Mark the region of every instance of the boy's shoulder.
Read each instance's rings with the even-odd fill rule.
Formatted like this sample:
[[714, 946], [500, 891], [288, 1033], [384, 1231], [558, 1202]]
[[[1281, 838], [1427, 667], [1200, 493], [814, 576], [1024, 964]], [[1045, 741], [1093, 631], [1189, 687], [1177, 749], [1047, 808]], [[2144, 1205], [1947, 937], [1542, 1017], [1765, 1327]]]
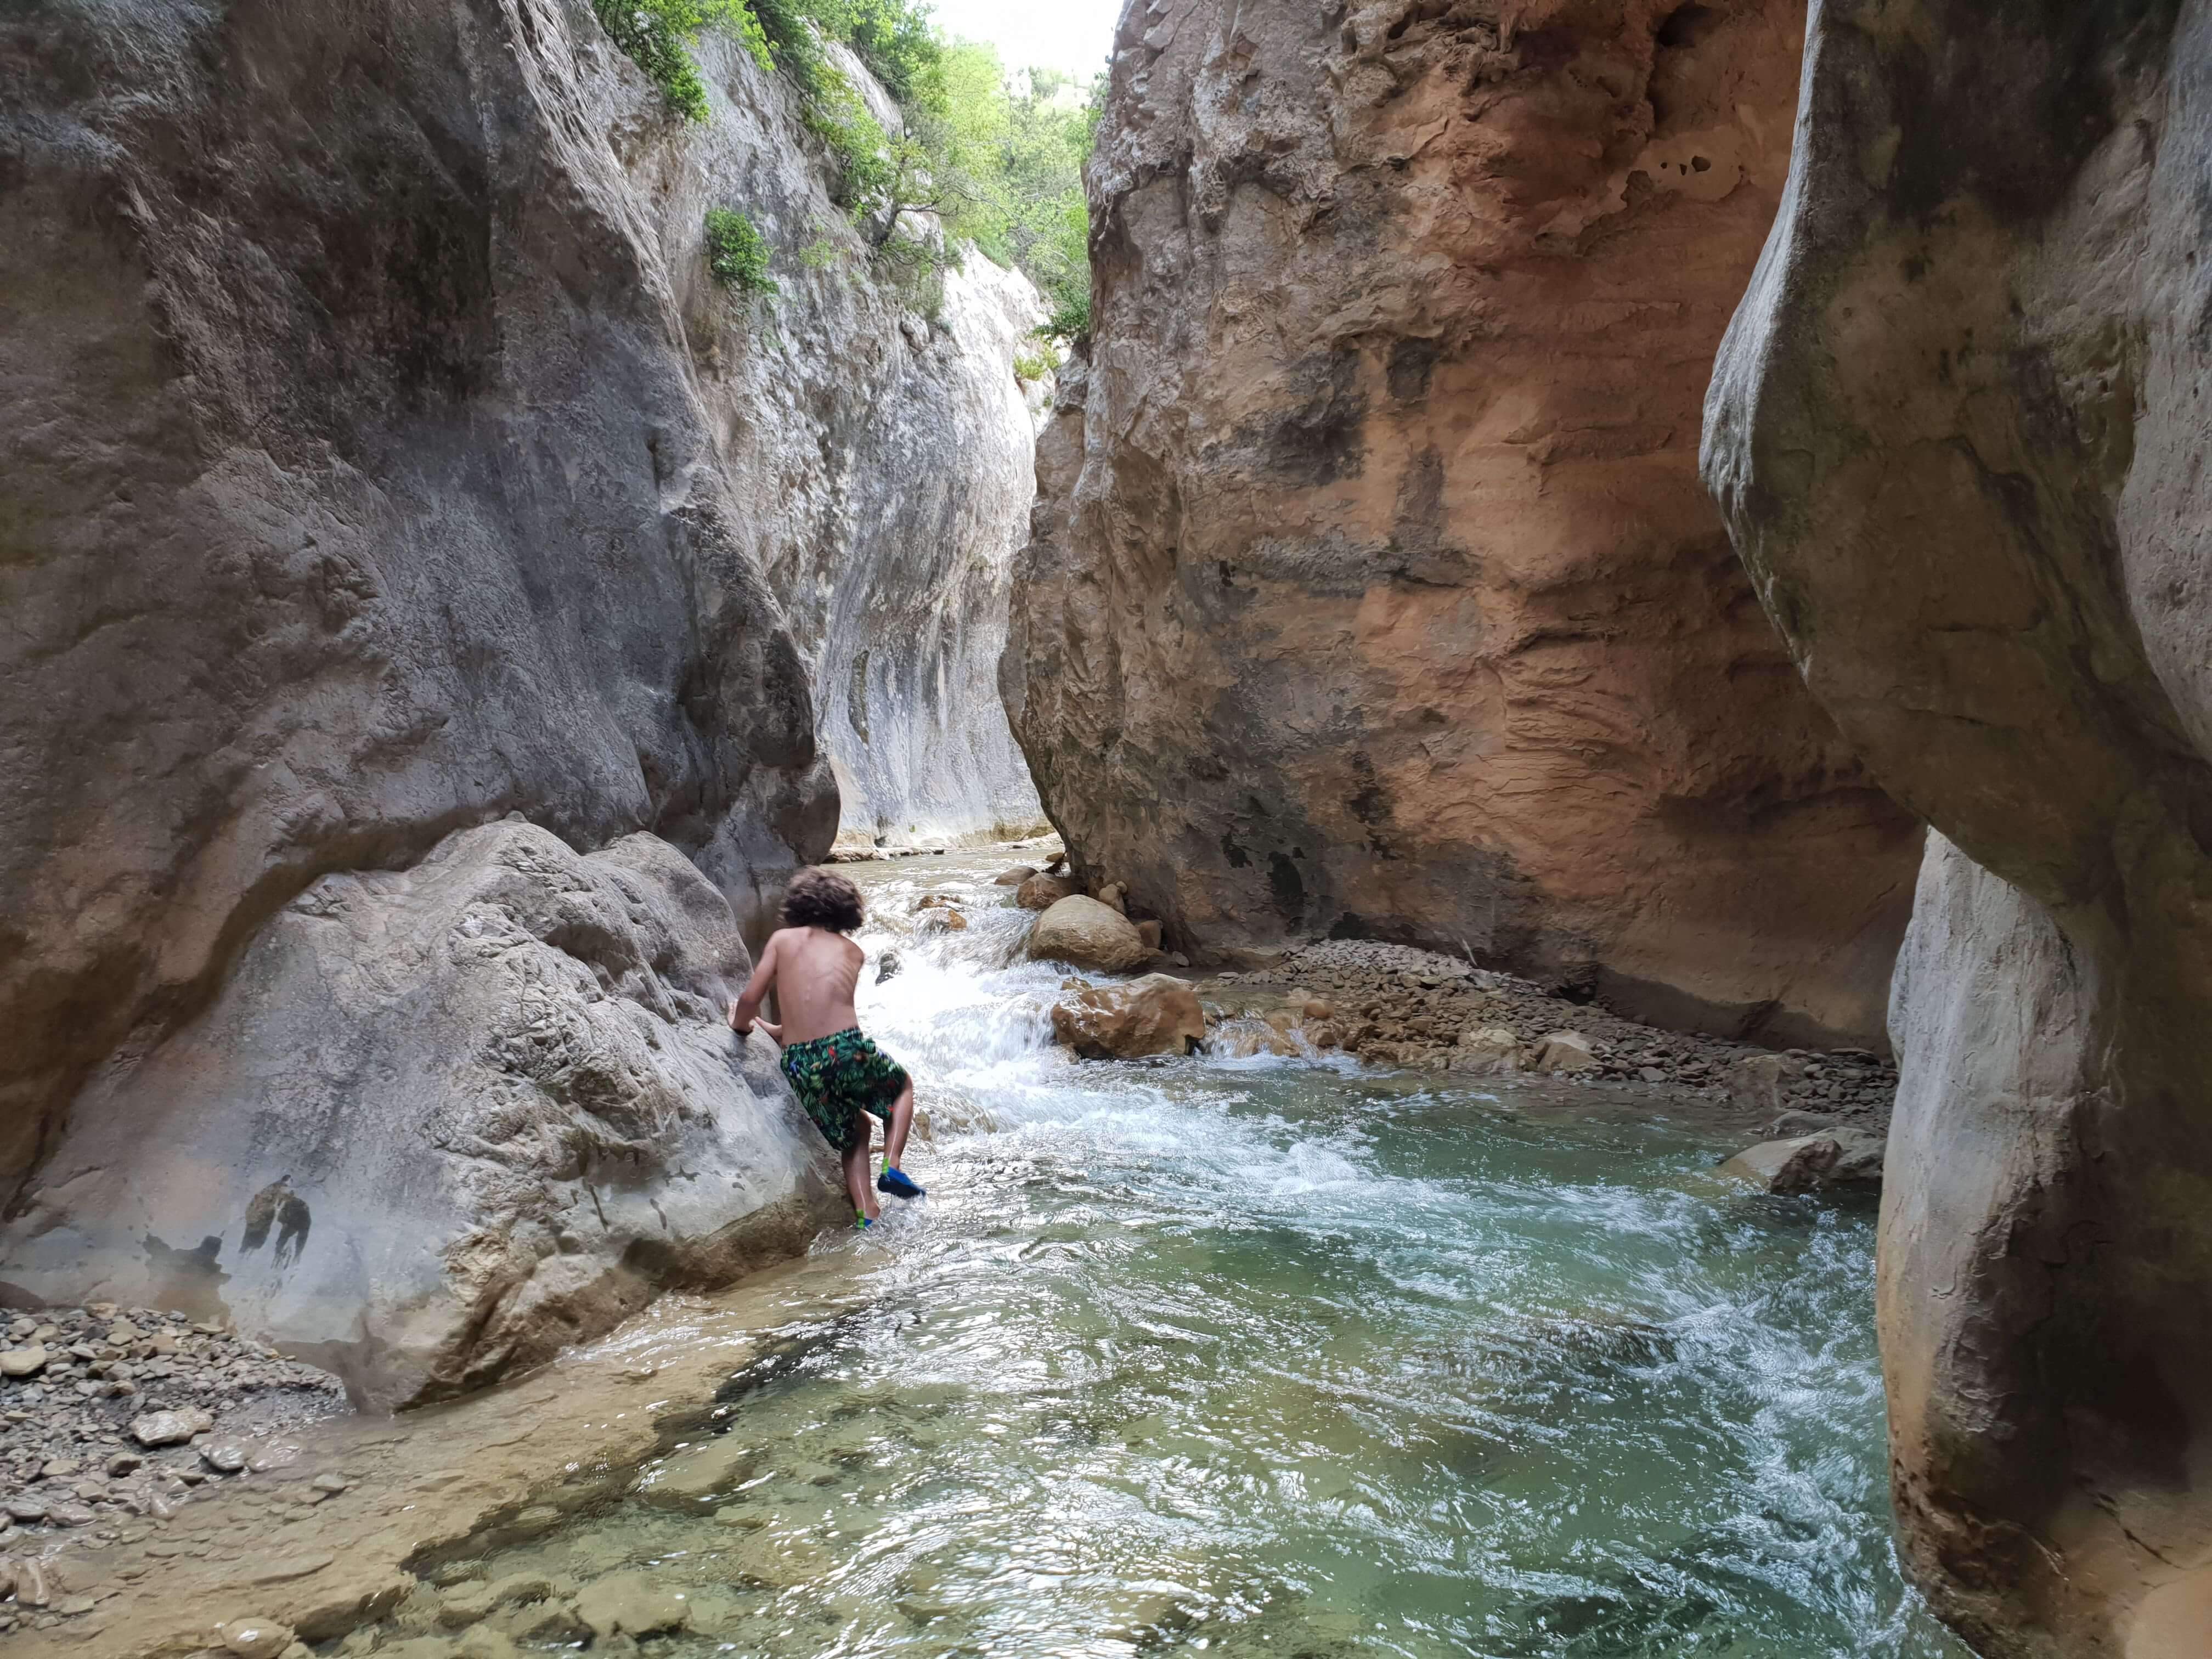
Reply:
[[857, 953], [865, 954], [859, 945], [848, 935], [830, 933], [827, 930], [805, 927], [781, 928], [772, 934], [769, 942], [770, 947], [789, 951], [807, 948], [818, 938], [836, 940], [837, 944]]

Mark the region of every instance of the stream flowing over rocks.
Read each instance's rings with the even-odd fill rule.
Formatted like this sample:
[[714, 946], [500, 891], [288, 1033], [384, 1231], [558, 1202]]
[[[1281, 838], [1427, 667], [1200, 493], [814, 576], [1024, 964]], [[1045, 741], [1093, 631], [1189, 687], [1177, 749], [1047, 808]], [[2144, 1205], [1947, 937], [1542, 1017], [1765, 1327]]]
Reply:
[[[662, 1286], [720, 1280], [804, 1241], [832, 1173], [766, 1053], [740, 1054], [714, 1003], [750, 968], [744, 940], [792, 868], [824, 857], [840, 830], [955, 840], [1034, 822], [1037, 809], [991, 686], [1030, 477], [1031, 421], [1011, 359], [1039, 307], [1026, 283], [972, 258], [946, 274], [941, 306], [876, 276], [790, 85], [718, 34], [699, 43], [709, 119], [678, 119], [579, 0], [57, 1], [0, 21], [0, 567], [8, 625], [0, 636], [0, 1283], [64, 1304], [98, 1297], [235, 1320], [341, 1372], [364, 1401], [398, 1405], [473, 1386], [609, 1327]], [[777, 249], [776, 296], [742, 299], [713, 281], [701, 243], [708, 209], [743, 206]]]
[[1069, 366], [1041, 445], [1032, 540], [1020, 563], [1002, 690], [1040, 790], [1088, 885], [1116, 881], [1193, 960], [1223, 962], [1334, 933], [1400, 939], [1593, 994], [1659, 1023], [1773, 1043], [1883, 1048], [1884, 991], [1909, 902], [1919, 830], [1876, 788], [1794, 673], [1696, 477], [1698, 406], [1714, 350], [1776, 209], [1787, 164], [1803, 9], [1792, 0], [1543, 0], [1509, 6], [1369, 0], [1342, 7], [1136, 0], [1124, 9], [1090, 185], [1095, 297], [1089, 356]]
[[[859, 865], [872, 916], [861, 943], [899, 973], [861, 976], [860, 1020], [916, 1079], [919, 1116], [907, 1164], [931, 1189], [866, 1232], [826, 1228], [806, 1256], [714, 1298], [669, 1297], [615, 1334], [470, 1400], [382, 1422], [356, 1417], [239, 1438], [240, 1473], [205, 1474], [185, 1507], [19, 1540], [13, 1563], [39, 1562], [44, 1605], [0, 1600], [28, 1659], [219, 1651], [247, 1659], [505, 1659], [529, 1652], [874, 1659], [919, 1650], [1124, 1656], [1182, 1649], [1244, 1658], [1733, 1652], [1814, 1659], [1966, 1659], [1899, 1574], [1886, 1507], [1870, 1287], [1874, 1206], [1865, 1193], [1775, 1197], [1721, 1174], [1746, 1113], [1686, 1084], [1368, 1065], [1340, 1049], [1247, 1046], [1297, 988], [1239, 974], [1156, 1003], [1183, 1024], [1149, 1059], [1101, 1061], [1066, 1052], [1054, 1011], [1085, 998], [1150, 997], [1165, 975], [1093, 981], [1028, 952], [1037, 916], [995, 879], [1011, 853]], [[1336, 945], [1302, 960], [1301, 971], [1409, 1008], [1454, 965], [1401, 947]], [[1547, 999], [1495, 980], [1478, 988], [1543, 1024]], [[1616, 1039], [1582, 1006], [1592, 1048]]]

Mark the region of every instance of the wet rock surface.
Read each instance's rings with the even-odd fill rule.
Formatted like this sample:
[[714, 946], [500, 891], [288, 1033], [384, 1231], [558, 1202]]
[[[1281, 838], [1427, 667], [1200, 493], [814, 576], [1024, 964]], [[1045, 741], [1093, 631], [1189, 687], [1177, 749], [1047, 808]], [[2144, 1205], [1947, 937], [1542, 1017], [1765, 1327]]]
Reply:
[[1747, 1182], [1773, 1194], [1797, 1194], [1848, 1185], [1879, 1185], [1883, 1176], [1884, 1146], [1881, 1139], [1860, 1129], [1841, 1128], [1759, 1143], [1720, 1164], [1719, 1174]]
[[1942, 0], [1816, 6], [1789, 204], [1720, 353], [1707, 411], [1705, 474], [1803, 676], [1885, 787], [1934, 825], [1891, 1004], [1901, 1076], [1883, 1212], [1878, 1296], [1901, 1554], [1939, 1612], [1987, 1654], [2016, 1659], [2093, 1653], [2173, 1659], [2203, 1652], [2212, 1621], [2212, 1140], [2203, 1101], [2212, 1060], [2212, 590], [2204, 580], [2212, 479], [2204, 465], [2206, 386], [2212, 383], [2204, 184], [2212, 159], [2212, 21], [2200, 5], [1981, 7]]
[[1024, 948], [1031, 957], [1108, 972], [1127, 972], [1146, 963], [1157, 954], [1130, 921], [1114, 907], [1078, 893], [1056, 899], [1037, 917]]
[[1085, 1058], [1121, 1059], [1191, 1053], [1205, 1040], [1207, 1027], [1202, 1006], [1191, 982], [1166, 975], [1151, 974], [1124, 984], [1084, 988], [1054, 1005], [1050, 1013], [1055, 1041]]
[[1878, 790], [1799, 684], [1695, 477], [1698, 407], [1714, 352], [1778, 200], [1788, 157], [1803, 8], [1794, 0], [1293, 6], [1142, 0], [1125, 9], [1091, 181], [1096, 301], [1090, 362], [1070, 366], [1039, 448], [1039, 503], [1021, 565], [1001, 689], [1085, 890], [1125, 882], [1132, 911], [1163, 922], [1165, 947], [1212, 967], [1333, 933], [1398, 938], [1591, 993], [1652, 1023], [1773, 1043], [1883, 1048], [1884, 992], [1909, 903], [1918, 831]]

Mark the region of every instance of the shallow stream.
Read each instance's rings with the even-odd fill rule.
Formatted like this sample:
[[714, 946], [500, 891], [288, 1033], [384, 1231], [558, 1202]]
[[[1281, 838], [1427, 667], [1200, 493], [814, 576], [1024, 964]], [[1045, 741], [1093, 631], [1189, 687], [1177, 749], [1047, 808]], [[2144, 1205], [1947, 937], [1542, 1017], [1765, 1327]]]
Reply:
[[[1910, 1656], [1963, 1656], [1902, 1583], [1893, 1556], [1871, 1314], [1872, 1205], [1751, 1196], [1709, 1173], [1733, 1142], [1717, 1129], [1654, 1115], [1651, 1097], [1373, 1073], [1348, 1063], [1261, 1058], [1076, 1064], [1050, 1048], [1042, 1016], [1060, 971], [1006, 962], [1027, 920], [988, 879], [1003, 859], [935, 858], [859, 871], [905, 969], [864, 993], [863, 1021], [917, 1076], [933, 1136], [906, 1161], [932, 1192], [867, 1235], [827, 1237], [817, 1249], [850, 1256], [860, 1295], [780, 1333], [619, 1505], [466, 1566], [481, 1576], [641, 1574], [690, 1598], [693, 1631], [647, 1638], [649, 1651], [777, 1655], [1118, 1655], [1175, 1650], [1243, 1655]], [[907, 936], [914, 901], [933, 888], [972, 897], [966, 932]]]

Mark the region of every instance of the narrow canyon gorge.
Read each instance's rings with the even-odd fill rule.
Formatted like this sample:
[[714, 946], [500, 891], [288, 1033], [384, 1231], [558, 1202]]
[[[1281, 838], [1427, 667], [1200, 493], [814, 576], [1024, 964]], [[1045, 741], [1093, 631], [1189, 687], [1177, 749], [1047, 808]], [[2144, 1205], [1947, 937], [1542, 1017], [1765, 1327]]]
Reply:
[[[0, 21], [0, 1638], [33, 1652], [292, 1659], [519, 1659], [523, 1653], [1288, 1652], [2212, 1658], [2212, 1140], [2197, 1025], [2212, 991], [2212, 684], [2205, 562], [2212, 0], [1125, 0], [1097, 86], [985, 54], [915, 0], [28, 0]], [[912, 1073], [927, 1200], [860, 1214], [768, 1030], [729, 1018], [798, 870], [837, 862], [866, 900], [853, 1011]], [[1057, 198], [1014, 198], [1049, 118], [1083, 135]], [[1745, 1184], [1744, 1143], [1862, 1181]]]

